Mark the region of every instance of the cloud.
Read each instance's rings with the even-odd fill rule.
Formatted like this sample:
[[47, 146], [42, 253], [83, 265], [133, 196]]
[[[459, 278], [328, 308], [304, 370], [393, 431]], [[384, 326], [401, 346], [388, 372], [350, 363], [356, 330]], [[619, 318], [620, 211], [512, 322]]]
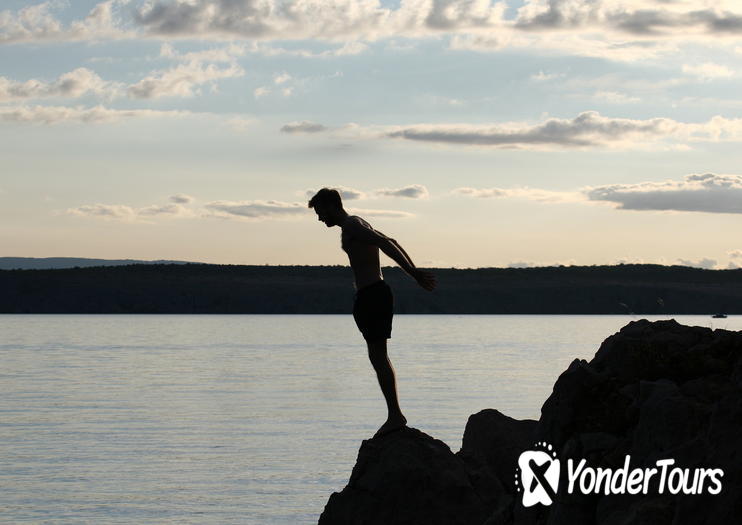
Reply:
[[308, 215], [308, 209], [305, 204], [295, 203], [289, 203], [271, 200], [247, 200], [243, 201], [214, 201], [206, 204], [205, 208], [211, 212], [211, 216], [225, 218], [258, 219], [273, 218], [294, 218]]
[[563, 76], [563, 74], [555, 73], [544, 73], [543, 71], [539, 71], [539, 72], [530, 76], [530, 79], [539, 82], [543, 82], [555, 79]]
[[614, 203], [619, 209], [638, 210], [683, 211], [715, 213], [742, 213], [742, 175], [717, 175], [708, 173], [700, 175], [688, 175], [682, 181], [646, 182], [634, 184], [617, 184], [594, 187], [583, 190], [589, 200]]
[[195, 198], [189, 195], [181, 193], [171, 195], [170, 199], [172, 202], [180, 204], [188, 204], [194, 202]]
[[[169, 44], [164, 44], [161, 49], [161, 56], [184, 62], [165, 71], [158, 71], [128, 87], [128, 93], [130, 97], [149, 99], [171, 96], [190, 97], [197, 93], [197, 87], [220, 79], [240, 77], [246, 73], [237, 63], [235, 58], [245, 53], [243, 47], [233, 45], [220, 49], [211, 49], [195, 52], [180, 54]], [[226, 66], [220, 67], [213, 63], [207, 62], [227, 62]]]
[[665, 1], [651, 5], [634, 0], [526, 0], [518, 10], [514, 19], [505, 18], [507, 3], [471, 0], [419, 1], [401, 2], [397, 8], [387, 7], [377, 0], [308, 0], [286, 4], [273, 0], [158, 0], [149, 2], [135, 12], [135, 21], [149, 36], [225, 39], [233, 38], [291, 40], [314, 39], [329, 40], [374, 40], [391, 37], [418, 37], [453, 34], [453, 46], [476, 45], [477, 40], [490, 40], [489, 46], [503, 42], [513, 32], [538, 33], [571, 31], [589, 34], [595, 40], [600, 40], [606, 33], [643, 39], [695, 35], [733, 35], [742, 33], [742, 16], [734, 12], [735, 2], [719, 0], [711, 2], [675, 2]]
[[640, 102], [641, 99], [637, 97], [633, 97], [619, 92], [611, 91], [600, 91], [595, 94], [593, 98], [596, 100], [608, 103], [617, 104], [635, 103]]
[[[742, 175], [719, 175], [708, 173], [688, 175], [679, 181], [669, 180], [662, 182], [644, 182], [633, 184], [616, 184], [583, 188], [573, 191], [556, 191], [534, 188], [483, 188], [461, 187], [452, 190], [451, 194], [479, 198], [508, 198], [523, 199], [546, 203], [609, 203], [619, 209], [628, 210], [722, 213], [742, 213]], [[742, 258], [742, 249], [728, 254], [738, 253]]]
[[[518, 10], [515, 27], [519, 29], [537, 31], [554, 30], [601, 29], [642, 37], [662, 37], [681, 36], [691, 34], [738, 34], [742, 32], [742, 16], [731, 11], [735, 4], [718, 0], [714, 2], [679, 2], [667, 1], [655, 2], [661, 6], [647, 6], [645, 2], [638, 2], [630, 0], [547, 0], [536, 0], [528, 2]], [[716, 9], [708, 4], [716, 4]]]
[[[199, 208], [189, 207], [196, 199], [189, 195], [178, 193], [169, 197], [170, 203], [156, 204], [140, 207], [118, 204], [91, 204], [54, 212], [54, 214], [62, 213], [81, 217], [131, 223], [151, 223], [153, 218], [187, 219], [194, 218], [216, 218], [242, 220], [277, 220], [309, 218], [312, 214], [306, 203], [284, 202], [273, 200], [250, 200], [234, 201], [222, 200], [212, 201]], [[367, 209], [348, 209], [349, 212], [377, 218], [409, 218], [415, 215], [403, 211]], [[343, 199], [362, 198], [365, 194], [346, 187]], [[309, 196], [309, 190], [305, 193]]]
[[536, 266], [536, 263], [521, 261], [517, 261], [519, 262], [512, 262], [507, 264], [508, 269], [509, 268], [514, 268], [521, 269], [528, 268]]
[[283, 125], [280, 130], [282, 133], [293, 134], [310, 134], [319, 133], [327, 130], [327, 127], [321, 124], [308, 121], [303, 121], [299, 122], [293, 122]]
[[52, 15], [52, 10], [60, 3], [49, 1], [22, 8], [15, 12], [7, 10], [0, 12], [0, 43], [36, 42], [43, 41], [74, 41], [114, 39], [134, 36], [121, 27], [121, 22], [116, 18], [114, 10], [117, 5], [127, 3], [128, 0], [108, 0], [99, 3], [92, 8], [84, 19], [73, 21], [66, 26]]
[[235, 132], [240, 133], [246, 132], [249, 128], [258, 122], [258, 119], [253, 118], [241, 117], [234, 117], [225, 121], [225, 125]]
[[85, 205], [65, 210], [64, 213], [89, 218], [100, 218], [106, 220], [125, 222], [149, 222], [147, 218], [158, 217], [178, 218], [195, 217], [194, 212], [180, 204], [174, 203], [175, 204], [153, 205], [138, 208], [125, 205], [113, 205], [101, 204]]
[[184, 62], [196, 62], [200, 63], [207, 62], [235, 63], [236, 58], [246, 55], [246, 46], [233, 43], [221, 48], [213, 48], [183, 53], [178, 52], [171, 43], [165, 43], [161, 45], [160, 56], [164, 58], [168, 58]]
[[683, 64], [682, 69], [683, 73], [694, 76], [706, 81], [721, 78], [726, 78], [734, 76], [735, 71], [726, 66], [713, 63], [704, 63], [700, 64]]
[[426, 198], [429, 196], [428, 190], [424, 185], [414, 184], [408, 186], [396, 189], [381, 189], [375, 190], [375, 195], [386, 197], [403, 197], [415, 199]]
[[556, 191], [541, 189], [524, 187], [514, 188], [482, 188], [460, 187], [452, 190], [451, 194], [455, 194], [479, 198], [510, 198], [523, 199], [547, 203], [570, 202], [581, 202], [587, 199], [579, 192]]
[[422, 124], [374, 126], [365, 126], [353, 123], [331, 129], [321, 124], [307, 121], [288, 123], [280, 130], [285, 133], [317, 133], [332, 130], [332, 136], [341, 140], [391, 139], [456, 146], [472, 146], [503, 149], [551, 150], [604, 148], [617, 149], [688, 149], [688, 144], [696, 142], [742, 142], [742, 118], [728, 118], [716, 116], [705, 122], [695, 123], [686, 123], [667, 118], [633, 119], [601, 116], [597, 111], [586, 111], [571, 119], [550, 118], [541, 123], [507, 122], [484, 125], [462, 124]]
[[184, 111], [163, 111], [139, 109], [127, 110], [112, 109], [99, 105], [91, 108], [55, 106], [0, 106], [0, 122], [55, 124], [66, 122], [91, 123], [106, 123], [117, 122], [123, 119], [140, 118], [182, 117], [191, 114]]
[[707, 258], [702, 258], [702, 259], [695, 261], [684, 259], [678, 259], [677, 261], [680, 265], [705, 269], [713, 269], [717, 267], [717, 261], [713, 259]]
[[576, 261], [573, 259], [568, 259], [570, 260], [551, 262], [553, 263], [545, 263], [526, 261], [519, 261], [511, 262], [507, 264], [507, 268], [522, 269], [528, 268], [545, 267], [572, 266], [576, 264]]
[[283, 73], [277, 74], [275, 75], [273, 80], [275, 85], [276, 84], [282, 84], [287, 82], [291, 80], [293, 78], [288, 73], [284, 72]]
[[742, 249], [737, 249], [727, 252], [727, 255], [731, 258], [737, 259], [738, 258], [742, 258]]
[[358, 55], [369, 49], [368, 45], [358, 41], [349, 41], [335, 47], [321, 51], [315, 51], [307, 49], [297, 49], [293, 48], [289, 49], [285, 48], [253, 41], [249, 49], [251, 53], [268, 57], [281, 56], [291, 56], [305, 58], [313, 58], [318, 59]]
[[505, 48], [508, 43], [512, 41], [512, 37], [506, 36], [498, 36], [477, 34], [475, 35], [453, 35], [449, 42], [449, 49], [459, 51], [493, 52]]
[[255, 98], [257, 99], [270, 93], [270, 89], [264, 86], [263, 86], [256, 88], [253, 92]]
[[459, 0], [440, 2], [403, 2], [397, 9], [385, 7], [378, 0], [338, 0], [331, 2], [312, 0], [285, 4], [275, 0], [184, 0], [150, 2], [135, 12], [135, 21], [150, 36], [226, 39], [235, 38], [288, 40], [298, 40], [314, 38], [322, 40], [372, 40], [397, 35], [420, 36], [474, 29], [493, 28], [502, 17], [505, 7], [499, 3], [494, 5], [482, 1]]
[[[135, 3], [128, 0], [109, 0], [97, 3], [85, 18], [63, 24], [52, 12], [65, 2], [50, 1], [12, 11], [0, 11], [0, 43], [112, 39], [110, 38], [217, 40], [249, 40], [257, 53], [287, 54], [312, 58], [358, 54], [368, 49], [367, 43], [381, 40], [414, 39], [446, 37], [451, 50], [489, 52], [506, 48], [540, 50], [631, 61], [645, 60], [680, 51], [679, 41], [724, 46], [742, 33], [742, 16], [738, 0], [657, 0], [650, 2], [639, 0], [527, 0], [513, 13], [512, 2], [492, 0], [404, 0], [390, 4], [382, 0], [304, 0], [292, 2], [281, 0], [143, 0]], [[322, 51], [274, 48], [262, 42], [308, 41], [338, 44], [338, 48]]]
[[[237, 56], [244, 54], [244, 47], [233, 45], [218, 49], [210, 49], [180, 54], [169, 44], [164, 44], [161, 49], [160, 56], [166, 58], [183, 62], [176, 67], [155, 73], [129, 86], [126, 91], [131, 98], [156, 98], [166, 96], [193, 96], [197, 86], [223, 78], [238, 77], [244, 75], [244, 71], [235, 61]], [[60, 76], [55, 82], [45, 82], [34, 79], [23, 82], [13, 81], [0, 76], [0, 102], [55, 97], [77, 98], [89, 93], [112, 98], [118, 95], [123, 85], [105, 81], [94, 72], [86, 68], [78, 68]], [[228, 66], [221, 68], [206, 62], [229, 62]]]
[[386, 133], [386, 137], [414, 141], [466, 145], [486, 146], [502, 148], [533, 149], [548, 147], [582, 148], [599, 146], [614, 147], [622, 147], [630, 144], [643, 143], [648, 139], [665, 136], [673, 132], [678, 126], [676, 122], [666, 118], [657, 118], [642, 120], [604, 117], [593, 111], [580, 113], [575, 119], [560, 119], [552, 118], [541, 124], [529, 125], [516, 123], [486, 126], [461, 124], [457, 125], [423, 125], [401, 126], [394, 130]]
[[128, 87], [128, 93], [130, 97], [149, 99], [170, 96], [191, 97], [197, 94], [196, 87], [200, 85], [220, 79], [240, 77], [244, 75], [244, 71], [240, 66], [236, 65], [220, 68], [212, 64], [206, 65], [196, 62], [180, 65], [168, 70], [157, 72]]
[[116, 89], [114, 85], [101, 79], [95, 72], [85, 68], [78, 68], [60, 76], [57, 80], [48, 83], [34, 79], [23, 82], [12, 81], [4, 77], [0, 77], [0, 102], [55, 97], [77, 98], [89, 93], [97, 95], [112, 95]]

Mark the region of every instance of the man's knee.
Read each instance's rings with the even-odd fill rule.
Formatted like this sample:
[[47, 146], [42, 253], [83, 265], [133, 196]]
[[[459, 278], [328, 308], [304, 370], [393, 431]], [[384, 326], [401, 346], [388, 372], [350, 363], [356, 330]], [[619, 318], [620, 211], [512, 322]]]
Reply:
[[382, 362], [386, 360], [387, 356], [386, 340], [382, 339], [378, 341], [371, 341], [367, 342], [369, 359], [370, 359], [372, 363]]

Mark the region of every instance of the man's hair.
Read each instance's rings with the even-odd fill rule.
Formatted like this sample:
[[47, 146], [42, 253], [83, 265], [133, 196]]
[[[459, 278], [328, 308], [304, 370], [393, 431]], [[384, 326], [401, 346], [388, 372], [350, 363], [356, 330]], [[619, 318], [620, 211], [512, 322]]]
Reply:
[[309, 208], [313, 208], [317, 205], [324, 206], [331, 206], [339, 209], [343, 209], [341, 197], [337, 190], [325, 187], [321, 189], [309, 200], [308, 205]]

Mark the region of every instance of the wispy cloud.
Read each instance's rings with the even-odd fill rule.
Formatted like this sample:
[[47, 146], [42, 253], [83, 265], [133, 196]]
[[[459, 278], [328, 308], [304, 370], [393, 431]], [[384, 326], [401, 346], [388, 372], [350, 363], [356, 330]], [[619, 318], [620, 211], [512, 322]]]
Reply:
[[369, 46], [363, 42], [357, 41], [349, 41], [331, 48], [320, 51], [315, 51], [307, 49], [286, 48], [271, 44], [253, 41], [248, 49], [250, 53], [268, 57], [281, 56], [289, 56], [305, 58], [322, 59], [338, 57], [358, 55], [368, 50]]
[[664, 1], [648, 6], [643, 2], [628, 0], [597, 1], [593, 0], [557, 0], [541, 1], [528, 1], [519, 9], [515, 25], [518, 29], [538, 31], [565, 29], [571, 30], [592, 28], [597, 29], [602, 28], [639, 37], [667, 37], [693, 33], [718, 35], [723, 34], [738, 34], [742, 32], [742, 17], [732, 9], [740, 6], [731, 1], [720, 0], [709, 2], [672, 2]]
[[544, 82], [556, 79], [563, 76], [563, 74], [557, 73], [546, 73], [540, 70], [539, 72], [530, 76], [530, 79], [537, 82]]
[[22, 8], [15, 12], [7, 10], [0, 11], [0, 43], [71, 41], [85, 41], [124, 38], [134, 36], [131, 32], [123, 29], [122, 23], [115, 14], [115, 8], [119, 5], [127, 3], [127, 0], [108, 0], [96, 4], [83, 19], [76, 20], [66, 25], [59, 21], [53, 14], [53, 9], [61, 3], [49, 1]]
[[22, 82], [14, 81], [4, 77], [0, 77], [0, 102], [47, 98], [54, 97], [77, 98], [89, 93], [101, 96], [110, 96], [114, 94], [117, 88], [114, 84], [103, 80], [94, 72], [86, 68], [79, 68], [64, 74], [54, 81], [49, 82], [33, 79]]
[[418, 184], [413, 184], [405, 187], [394, 189], [390, 189], [386, 188], [378, 189], [374, 192], [377, 196], [388, 197], [400, 197], [416, 199], [427, 198], [429, 195], [427, 188], [425, 186]]
[[596, 92], [593, 98], [598, 101], [614, 104], [624, 104], [635, 103], [640, 102], [641, 98], [630, 96], [626, 94], [614, 91], [600, 91]]
[[686, 176], [682, 181], [646, 182], [635, 184], [618, 184], [593, 187], [583, 191], [589, 200], [614, 203], [619, 209], [634, 210], [648, 210], [681, 211], [715, 213], [742, 213], [742, 175], [718, 175], [707, 173]]
[[280, 131], [283, 133], [292, 134], [313, 134], [322, 132], [328, 129], [326, 126], [318, 123], [307, 121], [301, 121], [299, 122], [294, 122], [288, 123], [281, 127]]
[[74, 208], [68, 208], [65, 213], [72, 215], [89, 218], [95, 218], [114, 221], [127, 222], [142, 222], [149, 223], [149, 219], [157, 217], [178, 218], [188, 218], [196, 216], [194, 211], [177, 203], [172, 204], [154, 205], [142, 207], [134, 207], [126, 205], [95, 204], [91, 205], [84, 205]]
[[576, 260], [572, 259], [568, 259], [570, 260], [558, 261], [549, 263], [528, 261], [516, 261], [508, 263], [506, 267], [510, 268], [522, 269], [526, 268], [543, 267], [568, 266], [576, 265]]
[[734, 70], [724, 65], [712, 63], [702, 63], [700, 64], [684, 64], [682, 67], [682, 72], [688, 75], [694, 76], [706, 81], [720, 78], [726, 78], [734, 76]]
[[[172, 68], [155, 72], [129, 87], [127, 91], [130, 97], [149, 99], [171, 96], [190, 97], [195, 95], [199, 86], [214, 82], [220, 79], [242, 77], [245, 73], [244, 69], [236, 62], [236, 58], [244, 54], [244, 47], [232, 45], [221, 49], [210, 49], [202, 51], [180, 54], [169, 44], [164, 44], [161, 50], [161, 56], [183, 62]], [[216, 64], [226, 61], [227, 65], [221, 67]]]
[[613, 147], [621, 147], [654, 138], [668, 135], [677, 127], [677, 123], [669, 119], [657, 118], [642, 120], [604, 117], [593, 111], [580, 113], [575, 119], [549, 119], [542, 124], [530, 125], [515, 123], [487, 126], [475, 125], [423, 125], [401, 126], [394, 130], [386, 133], [387, 137], [412, 141], [507, 148], [535, 149], [549, 147], [581, 148], [598, 146]]
[[[78, 68], [62, 75], [56, 80], [49, 82], [36, 79], [17, 81], [0, 76], [0, 102], [49, 98], [53, 97], [76, 98], [89, 94], [112, 99], [124, 93], [133, 98], [157, 98], [167, 96], [175, 96], [188, 97], [193, 96], [200, 85], [214, 82], [219, 79], [243, 76], [245, 72], [236, 62], [236, 58], [244, 53], [244, 47], [233, 45], [222, 48], [205, 50], [180, 54], [169, 44], [162, 45], [160, 57], [182, 62], [173, 68], [154, 72], [141, 80], [130, 85], [103, 80], [97, 73], [86, 68]], [[221, 68], [215, 64], [224, 62], [229, 64]]]
[[[53, 13], [60, 2], [47, 2], [0, 14], [0, 43], [129, 38], [212, 40], [232, 41], [240, 39], [252, 41], [257, 52], [287, 54], [309, 57], [338, 56], [363, 52], [371, 41], [448, 36], [450, 49], [487, 52], [504, 48], [539, 49], [623, 60], [642, 60], [678, 50], [676, 42], [681, 39], [712, 45], [742, 35], [742, 13], [737, 0], [703, 0], [642, 2], [638, 0], [525, 0], [513, 16], [507, 2], [482, 0], [406, 1], [392, 7], [379, 0], [305, 0], [298, 3], [275, 0], [150, 0], [133, 5], [127, 0], [107, 0], [97, 4], [84, 18], [64, 24]], [[263, 43], [308, 40], [340, 44], [336, 49], [320, 51], [273, 48]]]
[[451, 194], [479, 198], [500, 198], [523, 199], [546, 203], [607, 203], [624, 210], [663, 211], [717, 213], [742, 213], [742, 175], [719, 175], [708, 173], [688, 175], [681, 180], [669, 180], [662, 182], [644, 182], [633, 184], [615, 184], [583, 188], [573, 191], [556, 191], [526, 187], [516, 188], [483, 188], [461, 187], [452, 190]]
[[523, 187], [513, 188], [482, 188], [460, 187], [452, 190], [451, 194], [479, 198], [510, 198], [530, 200], [538, 202], [550, 203], [569, 202], [578, 202], [585, 201], [586, 197], [579, 191], [570, 192], [566, 191], [556, 191], [534, 188]]
[[259, 3], [247, 0], [176, 0], [151, 2], [136, 11], [135, 19], [148, 35], [173, 37], [275, 39], [301, 39], [316, 38], [324, 40], [361, 39], [369, 40], [396, 35], [430, 35], [443, 32], [452, 32], [493, 27], [502, 19], [504, 5], [458, 0], [421, 4], [417, 2], [403, 2], [397, 9], [384, 7], [378, 1], [340, 0], [330, 3], [320, 0], [311, 0], [282, 5], [276, 0], [269, 0]]
[[706, 269], [714, 269], [718, 267], [718, 263], [717, 260], [709, 258], [704, 258], [697, 260], [693, 260], [685, 259], [679, 258], [681, 259], [677, 259], [677, 263], [683, 266], [687, 266], [692, 267]]
[[220, 79], [244, 76], [244, 71], [239, 65], [233, 65], [221, 68], [213, 64], [206, 65], [198, 62], [193, 62], [188, 64], [179, 65], [173, 68], [155, 73], [130, 86], [127, 91], [131, 97], [149, 99], [170, 96], [191, 97], [197, 94], [196, 87]]
[[161, 118], [184, 117], [191, 113], [183, 111], [164, 111], [141, 109], [124, 110], [108, 108], [100, 105], [91, 108], [54, 106], [27, 106], [0, 106], [0, 121], [24, 123], [55, 124], [66, 122], [89, 123], [106, 123], [117, 122], [124, 119], [143, 118]]
[[375, 126], [365, 126], [353, 123], [334, 128], [311, 122], [296, 122], [285, 125], [281, 131], [288, 133], [310, 133], [331, 132], [332, 136], [343, 140], [392, 139], [423, 143], [505, 149], [548, 150], [581, 149], [686, 149], [694, 142], [742, 142], [742, 118], [726, 118], [718, 115], [702, 123], [688, 123], [662, 117], [643, 119], [633, 119], [604, 116], [595, 111], [586, 111], [571, 119], [550, 118], [541, 123], [513, 122], [486, 124], [422, 124]]
[[306, 205], [299, 203], [292, 203], [270, 200], [246, 200], [242, 201], [213, 201], [205, 204], [205, 208], [211, 212], [211, 216], [225, 218], [255, 219], [274, 218], [295, 218], [309, 215], [309, 211]]
[[189, 195], [180, 193], [170, 196], [170, 200], [175, 203], [182, 204], [188, 204], [194, 202], [195, 198]]

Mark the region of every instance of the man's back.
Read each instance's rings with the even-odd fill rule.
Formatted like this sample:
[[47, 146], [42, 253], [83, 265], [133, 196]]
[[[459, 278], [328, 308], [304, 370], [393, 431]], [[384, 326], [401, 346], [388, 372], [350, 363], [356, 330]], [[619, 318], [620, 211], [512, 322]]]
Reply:
[[375, 231], [365, 220], [357, 216], [348, 216], [341, 226], [342, 230], [341, 237], [341, 247], [347, 253], [352, 270], [353, 269], [356, 289], [360, 289], [383, 279], [379, 258], [379, 249], [376, 245], [368, 243], [364, 236], [364, 231]]

